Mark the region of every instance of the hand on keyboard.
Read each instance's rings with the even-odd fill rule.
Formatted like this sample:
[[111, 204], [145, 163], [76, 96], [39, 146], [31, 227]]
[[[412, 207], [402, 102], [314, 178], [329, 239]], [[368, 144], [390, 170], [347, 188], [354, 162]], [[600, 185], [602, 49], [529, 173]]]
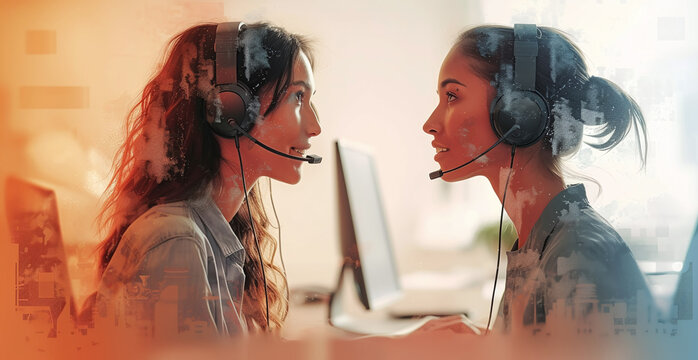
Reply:
[[454, 316], [449, 316], [433, 319], [429, 321], [411, 333], [410, 335], [417, 335], [438, 332], [447, 332], [459, 334], [469, 334], [480, 335], [483, 330], [478, 327], [464, 315], [452, 315]]

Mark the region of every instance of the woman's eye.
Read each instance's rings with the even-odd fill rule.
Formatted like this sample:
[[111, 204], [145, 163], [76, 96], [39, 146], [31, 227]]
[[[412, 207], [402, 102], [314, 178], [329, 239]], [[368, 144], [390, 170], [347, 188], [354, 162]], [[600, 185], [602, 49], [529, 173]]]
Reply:
[[447, 102], [449, 102], [449, 103], [457, 99], [457, 98], [454, 93], [450, 92], [447, 92], [446, 94]]
[[302, 102], [304, 98], [304, 93], [303, 91], [299, 91], [295, 93], [295, 96], [298, 103]]

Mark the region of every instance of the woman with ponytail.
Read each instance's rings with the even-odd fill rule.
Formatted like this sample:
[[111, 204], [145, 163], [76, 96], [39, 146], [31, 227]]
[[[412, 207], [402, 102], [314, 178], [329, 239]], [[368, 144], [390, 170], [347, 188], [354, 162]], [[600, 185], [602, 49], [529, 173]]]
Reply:
[[[514, 55], [514, 28], [498, 26], [480, 26], [462, 33], [442, 64], [437, 85], [439, 103], [423, 127], [424, 132], [434, 137], [433, 144], [444, 181], [455, 182], [482, 175], [487, 178], [513, 223], [519, 238], [507, 254], [506, 285], [494, 327], [507, 334], [523, 329], [530, 334], [542, 331], [549, 333], [560, 324], [571, 325], [574, 333], [590, 329], [594, 313], [603, 312], [602, 305], [621, 305], [628, 309], [627, 317], [640, 321], [641, 304], [652, 304], [644, 277], [626, 244], [613, 227], [589, 205], [583, 184], [567, 185], [562, 170], [562, 159], [574, 155], [583, 140], [587, 127], [591, 135], [586, 143], [599, 150], [610, 150], [623, 140], [632, 128], [637, 138], [641, 162], [644, 166], [647, 150], [645, 122], [639, 107], [631, 97], [609, 80], [589, 75], [581, 50], [562, 32], [552, 28], [537, 27], [533, 33], [537, 44], [534, 79], [535, 89], [548, 105], [549, 113], [537, 140], [523, 146], [502, 142], [485, 152], [503, 136], [495, 133], [490, 112], [498, 98], [512, 89], [512, 82], [517, 70]], [[444, 321], [444, 326], [452, 329], [465, 327]], [[467, 166], [458, 167], [473, 158], [478, 158]]]
[[[232, 335], [257, 331], [271, 332], [281, 328], [288, 310], [286, 274], [273, 262], [279, 246], [268, 230], [269, 222], [259, 190], [259, 178], [265, 177], [292, 184], [299, 182], [301, 162], [271, 153], [241, 135], [239, 140], [223, 137], [212, 131], [211, 123], [219, 121], [221, 100], [216, 86], [216, 53], [214, 49], [217, 23], [192, 26], [172, 39], [162, 65], [146, 86], [128, 118], [126, 138], [115, 159], [113, 174], [100, 217], [106, 236], [100, 247], [101, 280], [94, 302], [93, 317], [96, 325], [114, 326], [128, 333], [163, 338], [205, 334]], [[293, 156], [301, 156], [310, 146], [309, 139], [321, 131], [311, 100], [314, 90], [311, 49], [303, 37], [265, 23], [255, 23], [241, 29], [237, 41], [237, 80], [248, 88], [253, 97], [249, 110], [255, 123], [248, 133], [268, 146]], [[245, 189], [249, 198], [246, 206]]]

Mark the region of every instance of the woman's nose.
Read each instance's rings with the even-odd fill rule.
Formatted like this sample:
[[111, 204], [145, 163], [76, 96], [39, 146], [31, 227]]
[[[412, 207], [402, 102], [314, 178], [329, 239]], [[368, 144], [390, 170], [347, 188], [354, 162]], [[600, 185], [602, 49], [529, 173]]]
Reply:
[[423, 127], [423, 131], [428, 134], [433, 135], [440, 131], [440, 127], [438, 118], [437, 109], [435, 109], [424, 124]]
[[310, 108], [311, 110], [307, 117], [308, 117], [307, 122], [307, 132], [309, 137], [318, 136], [321, 132], [321, 127], [319, 123], [319, 118], [315, 106], [311, 104]]

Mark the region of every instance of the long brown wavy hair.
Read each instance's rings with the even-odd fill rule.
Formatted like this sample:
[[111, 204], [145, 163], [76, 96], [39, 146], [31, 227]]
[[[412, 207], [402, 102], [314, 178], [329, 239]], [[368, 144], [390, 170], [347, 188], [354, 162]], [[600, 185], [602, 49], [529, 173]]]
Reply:
[[[125, 140], [114, 158], [113, 174], [106, 192], [105, 201], [97, 219], [103, 229], [107, 229], [107, 235], [100, 245], [100, 273], [104, 272], [128, 226], [143, 213], [155, 205], [184, 200], [199, 196], [217, 179], [222, 159], [220, 147], [205, 118], [216, 100], [215, 85], [215, 57], [214, 44], [217, 24], [203, 24], [194, 26], [173, 37], [168, 44], [163, 63], [145, 87], [139, 101], [128, 114]], [[270, 224], [259, 190], [254, 186], [249, 192], [251, 215], [243, 205], [229, 224], [240, 239], [247, 253], [247, 260], [243, 268], [246, 276], [244, 298], [242, 310], [249, 328], [266, 331], [279, 330], [288, 313], [287, 282], [284, 272], [272, 262], [279, 245], [268, 230]], [[274, 110], [290, 83], [294, 63], [301, 50], [314, 63], [308, 42], [302, 37], [266, 23], [249, 24], [240, 37], [247, 36], [255, 42], [241, 41], [238, 47], [238, 81], [246, 84], [256, 97], [272, 92], [272, 101], [263, 116]], [[266, 271], [269, 306], [269, 329], [267, 325], [264, 286], [260, 264], [250, 224], [250, 217], [254, 223]], [[255, 47], [251, 51], [264, 50], [267, 54], [265, 66], [251, 65], [245, 46]]]

